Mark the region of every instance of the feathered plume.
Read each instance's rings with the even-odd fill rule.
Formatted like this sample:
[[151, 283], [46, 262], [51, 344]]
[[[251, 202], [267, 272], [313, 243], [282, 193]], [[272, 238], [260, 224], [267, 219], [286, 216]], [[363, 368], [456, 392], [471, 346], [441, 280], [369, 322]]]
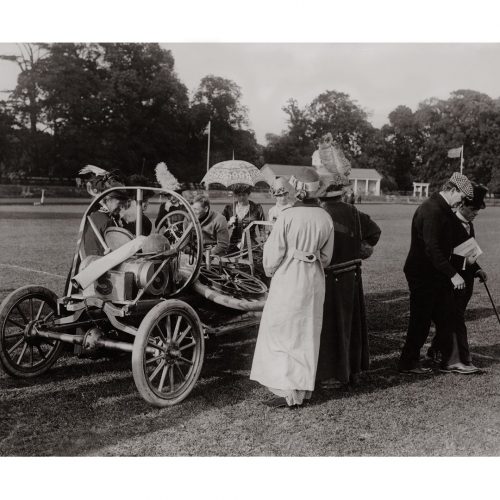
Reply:
[[345, 156], [339, 145], [334, 142], [331, 132], [321, 137], [318, 148], [314, 153], [312, 159], [312, 163], [326, 186], [349, 186], [349, 174], [351, 169], [351, 165], [349, 161]]
[[155, 170], [156, 178], [161, 187], [168, 190], [175, 191], [180, 189], [181, 185], [172, 173], [168, 169], [167, 165], [163, 161], [156, 166]]
[[350, 172], [351, 168], [350, 162], [348, 161], [339, 145], [334, 142], [331, 133], [326, 133], [320, 140], [318, 148], [322, 166], [332, 173], [337, 173], [343, 176], [348, 176]]
[[99, 167], [91, 165], [87, 165], [79, 171], [79, 175], [80, 175], [92, 174], [97, 176], [104, 175], [102, 176], [109, 174], [109, 172]]
[[86, 187], [89, 194], [94, 197], [106, 190], [112, 187], [123, 186], [123, 183], [118, 180], [116, 174], [107, 171], [99, 167], [91, 165], [87, 165], [79, 171], [79, 175], [92, 175], [86, 182]]

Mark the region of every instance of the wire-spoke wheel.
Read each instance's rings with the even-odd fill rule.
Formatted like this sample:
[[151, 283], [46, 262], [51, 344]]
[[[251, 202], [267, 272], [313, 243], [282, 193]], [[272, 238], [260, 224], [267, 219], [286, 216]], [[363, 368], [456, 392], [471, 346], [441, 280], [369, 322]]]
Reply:
[[189, 224], [190, 220], [189, 215], [185, 210], [175, 210], [165, 215], [159, 222], [156, 230], [168, 239], [169, 243], [173, 245], [177, 243], [183, 235], [185, 227]]
[[196, 383], [202, 367], [204, 356], [204, 339], [201, 323], [193, 308], [180, 300], [168, 300], [162, 302], [149, 311], [140, 324], [133, 346], [132, 359], [132, 370], [135, 383], [139, 392], [145, 401], [159, 407], [174, 405], [187, 397]]
[[155, 229], [155, 231], [167, 238], [172, 247], [177, 249], [177, 256], [171, 259], [171, 267], [173, 271], [173, 280], [175, 284], [175, 289], [169, 295], [173, 297], [178, 296], [197, 279], [202, 258], [203, 249], [201, 228], [199, 222], [191, 208], [183, 198], [180, 198], [183, 208], [170, 212], [161, 219]]
[[34, 328], [37, 324], [49, 321], [57, 309], [57, 295], [45, 287], [29, 285], [16, 290], [6, 297], [0, 306], [0, 361], [6, 373], [12, 376], [26, 378], [36, 377], [48, 370], [57, 359], [62, 349], [62, 343], [58, 341], [37, 337]]
[[238, 269], [234, 268], [223, 267], [219, 268], [215, 267], [209, 270], [205, 266], [201, 266], [199, 278], [202, 283], [217, 291], [237, 297], [254, 297], [264, 295], [267, 291], [267, 286], [261, 281], [253, 276]]

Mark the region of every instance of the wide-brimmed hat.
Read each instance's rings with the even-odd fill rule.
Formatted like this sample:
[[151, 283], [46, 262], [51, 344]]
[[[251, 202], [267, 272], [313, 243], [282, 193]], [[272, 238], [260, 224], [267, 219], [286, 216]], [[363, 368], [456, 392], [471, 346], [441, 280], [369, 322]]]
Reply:
[[88, 176], [86, 183], [86, 187], [89, 194], [94, 197], [113, 187], [122, 187], [125, 185], [121, 181], [119, 173], [115, 171], [108, 171], [93, 165], [87, 165], [79, 171], [79, 175], [84, 176]]
[[304, 170], [304, 171], [291, 176], [290, 181], [291, 186], [295, 189], [296, 195], [299, 199], [312, 198], [316, 198], [324, 192], [324, 185], [321, 181], [319, 176], [314, 170]]
[[337, 174], [329, 174], [321, 175], [320, 173], [320, 179], [323, 185], [323, 194], [321, 194], [321, 197], [334, 197], [341, 196], [346, 190], [350, 186], [350, 182]]
[[449, 182], [456, 186], [462, 193], [464, 193], [467, 199], [472, 200], [474, 195], [474, 192], [472, 184], [468, 178], [464, 175], [455, 171], [450, 178]]
[[468, 199], [464, 200], [464, 205], [471, 207], [476, 210], [483, 209], [486, 207], [484, 199], [488, 190], [485, 186], [476, 183], [472, 183], [473, 189], [473, 196], [472, 201]]
[[246, 194], [244, 193], [250, 194], [252, 191], [252, 186], [248, 184], [238, 183], [240, 184], [234, 184], [230, 186], [230, 187], [234, 194]]
[[270, 189], [271, 194], [276, 197], [277, 196], [282, 196], [289, 193], [291, 191], [292, 187], [286, 179], [282, 177], [276, 177], [274, 180], [272, 185]]

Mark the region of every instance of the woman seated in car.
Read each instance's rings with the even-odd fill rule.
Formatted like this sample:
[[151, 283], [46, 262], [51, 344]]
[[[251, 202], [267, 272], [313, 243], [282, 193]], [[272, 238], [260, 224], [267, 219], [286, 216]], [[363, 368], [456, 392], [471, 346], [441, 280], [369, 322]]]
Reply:
[[[231, 253], [239, 250], [239, 245], [244, 231], [251, 222], [258, 221], [264, 221], [265, 219], [263, 210], [261, 205], [248, 199], [253, 187], [246, 184], [237, 184], [233, 186], [233, 192], [236, 199], [235, 203], [226, 205], [222, 213], [228, 222], [228, 228], [232, 231], [230, 239], [230, 245], [229, 252]], [[251, 232], [252, 243], [256, 243], [256, 232], [254, 227]]]

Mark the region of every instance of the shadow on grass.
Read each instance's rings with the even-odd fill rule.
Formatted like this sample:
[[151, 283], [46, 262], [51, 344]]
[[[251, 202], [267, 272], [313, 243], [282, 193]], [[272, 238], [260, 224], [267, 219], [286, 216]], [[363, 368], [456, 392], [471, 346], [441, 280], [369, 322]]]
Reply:
[[[198, 414], [235, 404], [247, 398], [254, 388], [254, 383], [248, 379], [248, 373], [242, 371], [250, 369], [256, 334], [250, 333], [228, 339], [215, 352], [207, 355], [200, 379], [187, 399], [179, 405], [162, 409], [154, 408], [142, 400], [136, 389], [131, 373], [109, 379], [114, 373], [129, 369], [130, 361], [128, 357], [112, 360], [87, 361], [66, 359], [62, 360], [66, 365], [56, 367], [40, 379], [32, 381], [5, 379], [0, 381], [4, 389], [23, 388], [20, 397], [7, 397], [3, 403], [0, 431], [0, 455], [24, 456], [29, 455], [78, 455], [92, 453], [93, 449], [117, 444], [124, 440], [183, 425]], [[60, 381], [61, 387], [52, 386], [46, 391], [33, 391], [30, 395], [30, 389]]]
[[110, 358], [104, 357], [100, 359], [80, 359], [74, 356], [68, 354], [64, 354], [49, 371], [39, 376], [35, 379], [22, 379], [12, 378], [6, 375], [0, 377], [0, 390], [5, 389], [26, 388], [51, 384], [60, 381], [76, 380], [88, 376], [96, 376], [97, 374], [119, 372], [125, 370], [130, 369], [130, 355]]
[[406, 331], [409, 309], [409, 295], [408, 290], [403, 290], [399, 289], [397, 290], [388, 291], [377, 293], [371, 293], [365, 294], [365, 299], [367, 318], [367, 326], [369, 332], [401, 332]]
[[500, 363], [500, 344], [496, 344], [492, 345], [482, 346], [471, 345], [471, 353], [473, 360], [474, 364], [480, 367], [485, 367]]
[[467, 308], [465, 315], [465, 321], [474, 321], [488, 318], [495, 315], [494, 310], [490, 307], [480, 307], [476, 308]]
[[[248, 379], [256, 338], [256, 330], [248, 332], [237, 332], [220, 337], [215, 344], [209, 344], [201, 376], [188, 398], [177, 406], [161, 409], [152, 407], [142, 400], [136, 389], [130, 369], [130, 357], [126, 356], [111, 360], [82, 360], [66, 357], [43, 377], [33, 381], [0, 378], [0, 389], [23, 388], [19, 396], [2, 399], [2, 411], [0, 427], [0, 455], [73, 455], [92, 454], [94, 450], [117, 445], [135, 438], [166, 430], [179, 431], [191, 420], [202, 414], [230, 407], [243, 401], [255, 399], [260, 387]], [[396, 368], [406, 329], [408, 307], [407, 290], [396, 290], [388, 293], [367, 294], [367, 307], [370, 335], [370, 347], [373, 360], [369, 371], [363, 375], [359, 385], [344, 391], [316, 391], [310, 405], [317, 405], [328, 401], [381, 391], [396, 386], [409, 386], [423, 379], [399, 374]], [[485, 357], [479, 359], [478, 366], [486, 367], [499, 362], [500, 344], [473, 347], [471, 351]]]

